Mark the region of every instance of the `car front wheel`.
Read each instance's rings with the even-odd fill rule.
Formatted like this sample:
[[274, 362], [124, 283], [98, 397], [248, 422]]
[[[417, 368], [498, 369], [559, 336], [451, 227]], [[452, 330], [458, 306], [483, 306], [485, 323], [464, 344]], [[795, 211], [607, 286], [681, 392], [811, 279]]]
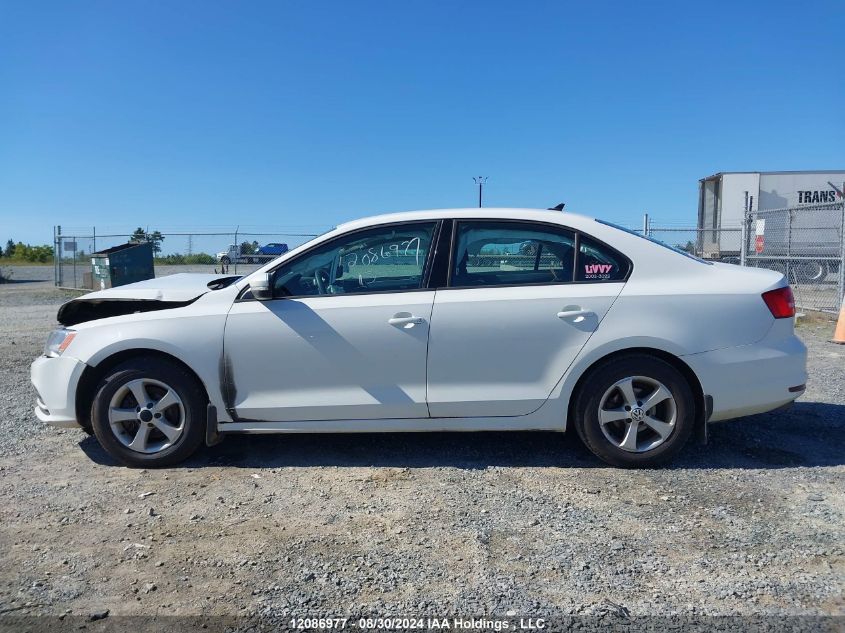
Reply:
[[159, 358], [132, 359], [112, 369], [99, 385], [92, 408], [92, 424], [95, 435], [105, 450], [115, 459], [129, 466], [142, 467], [168, 466], [182, 461], [194, 453], [204, 438], [206, 397], [203, 388], [192, 374], [176, 364]]
[[633, 354], [617, 358], [593, 368], [585, 377], [575, 401], [575, 427], [584, 444], [599, 458], [612, 465], [622, 467], [647, 467], [668, 461], [682, 449], [692, 433], [695, 422], [695, 401], [688, 381], [675, 367], [661, 359], [649, 355]]

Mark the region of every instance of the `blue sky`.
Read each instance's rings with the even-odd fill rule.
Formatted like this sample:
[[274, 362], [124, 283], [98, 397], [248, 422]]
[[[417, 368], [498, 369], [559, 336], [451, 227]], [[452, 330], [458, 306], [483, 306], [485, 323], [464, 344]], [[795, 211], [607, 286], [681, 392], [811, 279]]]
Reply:
[[636, 225], [643, 211], [668, 222], [695, 222], [698, 178], [721, 170], [842, 169], [845, 162], [845, 84], [843, 77], [842, 2], [679, 3], [531, 2], [158, 2], [83, 2], [3, 2], [0, 6], [0, 238], [48, 243], [53, 224], [164, 228], [241, 225], [316, 230], [359, 216], [393, 210], [475, 205], [474, 175], [487, 175], [486, 205], [544, 207], [564, 201], [571, 210]]

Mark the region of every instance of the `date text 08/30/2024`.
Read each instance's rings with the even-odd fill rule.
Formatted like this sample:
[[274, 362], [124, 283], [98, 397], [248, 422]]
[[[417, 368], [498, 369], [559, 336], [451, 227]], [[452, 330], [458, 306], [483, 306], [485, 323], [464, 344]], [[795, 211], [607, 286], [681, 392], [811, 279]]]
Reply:
[[375, 630], [446, 630], [469, 631], [542, 630], [546, 628], [545, 618], [517, 618], [513, 619], [471, 618], [403, 617], [369, 617], [356, 618], [338, 617], [306, 618], [290, 618], [289, 627], [295, 630], [343, 630], [352, 629]]

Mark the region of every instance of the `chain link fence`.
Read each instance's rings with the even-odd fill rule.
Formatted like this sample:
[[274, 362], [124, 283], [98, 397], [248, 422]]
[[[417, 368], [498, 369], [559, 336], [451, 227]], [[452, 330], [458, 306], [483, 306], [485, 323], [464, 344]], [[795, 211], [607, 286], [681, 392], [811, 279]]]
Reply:
[[793, 289], [797, 305], [803, 308], [823, 311], [836, 312], [842, 304], [845, 251], [843, 228], [845, 217], [844, 203], [754, 211], [747, 215], [745, 231], [745, 265], [766, 268], [785, 274]]
[[[845, 203], [839, 203], [764, 210], [745, 214], [746, 220], [740, 226], [704, 228], [655, 222], [646, 215], [637, 231], [706, 260], [770, 269], [785, 274], [793, 288], [798, 307], [802, 309], [837, 312], [842, 304], [845, 269], [845, 236], [843, 230]], [[252, 271], [286, 251], [310, 239], [322, 231], [240, 229], [205, 231], [114, 231], [101, 233], [94, 229], [65, 229], [54, 227], [54, 279], [57, 286], [91, 290], [92, 254], [131, 241], [152, 241], [155, 254], [155, 274], [159, 276], [179, 272], [198, 272], [244, 274]]]
[[100, 232], [95, 227], [81, 228], [64, 228], [54, 227], [53, 243], [54, 253], [54, 282], [56, 286], [77, 289], [92, 289], [94, 285], [92, 277], [93, 255], [113, 247], [131, 242], [149, 242], [153, 244], [155, 276], [160, 276], [181, 272], [194, 272], [236, 274], [246, 274], [317, 235], [320, 231], [306, 232], [267, 229], [195, 231], [155, 231], [137, 230]]
[[739, 227], [705, 228], [663, 225], [653, 222], [646, 216], [640, 231], [653, 238], [707, 260], [770, 269], [785, 275], [793, 289], [797, 306], [802, 309], [838, 313], [843, 300], [845, 248], [845, 202], [806, 206], [760, 210], [745, 214], [745, 221]]
[[94, 287], [91, 278], [92, 263], [91, 256], [97, 249], [95, 236], [89, 232], [84, 235], [63, 235], [54, 229], [53, 245], [54, 253], [54, 282], [56, 286], [78, 289], [90, 289]]

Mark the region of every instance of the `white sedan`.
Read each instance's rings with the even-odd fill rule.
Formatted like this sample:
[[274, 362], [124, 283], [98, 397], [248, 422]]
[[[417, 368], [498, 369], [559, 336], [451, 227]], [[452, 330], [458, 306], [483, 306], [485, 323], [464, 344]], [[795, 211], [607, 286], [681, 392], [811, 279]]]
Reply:
[[203, 442], [212, 445], [230, 433], [535, 430], [565, 431], [571, 425], [593, 453], [614, 466], [647, 466], [670, 459], [694, 436], [705, 437], [707, 423], [768, 411], [792, 403], [806, 388], [806, 348], [794, 334], [792, 293], [781, 273], [706, 262], [602, 221], [568, 213], [513, 209], [456, 209], [384, 215], [344, 224], [243, 277], [179, 274], [88, 294], [63, 305], [43, 355], [33, 362], [31, 374], [38, 396], [35, 412], [40, 420], [59, 426], [79, 426], [94, 433], [106, 451], [124, 464], [142, 467], [170, 465], [189, 457]]

